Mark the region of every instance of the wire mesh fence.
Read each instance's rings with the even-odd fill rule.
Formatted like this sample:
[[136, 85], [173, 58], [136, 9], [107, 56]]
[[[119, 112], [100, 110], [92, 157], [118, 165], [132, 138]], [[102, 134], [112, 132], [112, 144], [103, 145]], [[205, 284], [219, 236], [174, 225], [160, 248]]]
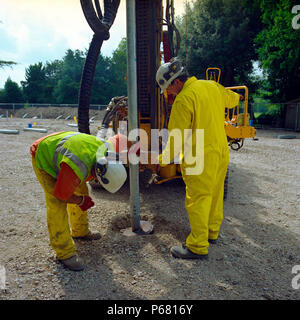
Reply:
[[[261, 103], [250, 103], [248, 107], [248, 112], [254, 126], [259, 127], [271, 126], [277, 128], [283, 128], [291, 130], [300, 131], [300, 101], [296, 100], [297, 101], [286, 103], [270, 103], [262, 101]], [[57, 117], [64, 118], [77, 116], [78, 108], [78, 104], [48, 104], [26, 103], [0, 103], [0, 118], [18, 117], [19, 118], [33, 117], [40, 118], [52, 118], [56, 119]], [[98, 112], [106, 109], [107, 105], [90, 104], [90, 116], [96, 116]], [[244, 113], [244, 103], [241, 101], [239, 108], [240, 113]]]
[[[41, 119], [45, 118], [50, 119], [68, 119], [72, 118], [78, 114], [78, 105], [74, 104], [44, 104], [4, 103], [0, 103], [0, 118], [32, 118]], [[89, 112], [90, 116], [93, 117], [97, 116], [99, 119], [99, 115], [106, 109], [107, 105], [96, 105], [92, 104], [94, 105], [90, 105]]]
[[[44, 107], [59, 107], [64, 108], [68, 107], [73, 108], [78, 108], [78, 104], [48, 104], [30, 103], [0, 103], [0, 109], [5, 109], [14, 111], [14, 110], [30, 108], [31, 107], [39, 108]], [[90, 104], [90, 109], [97, 110], [103, 110], [108, 106], [106, 105]]]

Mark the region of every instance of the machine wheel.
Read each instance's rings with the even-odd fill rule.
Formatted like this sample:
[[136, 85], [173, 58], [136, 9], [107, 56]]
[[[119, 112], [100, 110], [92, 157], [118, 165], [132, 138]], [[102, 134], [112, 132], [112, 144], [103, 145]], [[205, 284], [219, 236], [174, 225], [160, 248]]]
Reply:
[[143, 188], [148, 188], [150, 187], [149, 182], [151, 178], [153, 173], [152, 170], [147, 169], [142, 172], [140, 172], [139, 177], [140, 187]]

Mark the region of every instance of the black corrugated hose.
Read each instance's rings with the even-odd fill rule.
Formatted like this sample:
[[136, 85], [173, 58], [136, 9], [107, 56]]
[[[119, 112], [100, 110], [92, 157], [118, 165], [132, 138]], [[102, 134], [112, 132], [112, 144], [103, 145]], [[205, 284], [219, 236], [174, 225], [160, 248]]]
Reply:
[[121, 0], [104, 0], [104, 16], [102, 13], [99, 0], [94, 0], [95, 2], [96, 11], [95, 11], [92, 0], [80, 0], [85, 17], [87, 21], [94, 33], [88, 52], [83, 71], [81, 80], [78, 105], [78, 132], [90, 134], [89, 123], [89, 109], [93, 80], [97, 62], [104, 39], [105, 40], [109, 40], [109, 29], [113, 23]]
[[83, 71], [81, 82], [79, 95], [78, 116], [78, 132], [90, 134], [89, 123], [89, 111], [90, 99], [95, 70], [98, 58], [103, 41], [103, 39], [95, 34], [94, 35], [90, 44]]

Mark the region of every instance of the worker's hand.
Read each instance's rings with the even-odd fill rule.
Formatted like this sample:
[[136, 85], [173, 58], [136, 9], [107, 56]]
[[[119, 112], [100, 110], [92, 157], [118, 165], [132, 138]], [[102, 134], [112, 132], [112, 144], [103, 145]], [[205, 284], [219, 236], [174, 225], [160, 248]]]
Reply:
[[94, 203], [91, 197], [87, 196], [83, 196], [82, 204], [79, 205], [80, 209], [83, 211], [85, 211], [94, 206]]
[[244, 100], [244, 96], [242, 95], [240, 95], [240, 101], [243, 101]]

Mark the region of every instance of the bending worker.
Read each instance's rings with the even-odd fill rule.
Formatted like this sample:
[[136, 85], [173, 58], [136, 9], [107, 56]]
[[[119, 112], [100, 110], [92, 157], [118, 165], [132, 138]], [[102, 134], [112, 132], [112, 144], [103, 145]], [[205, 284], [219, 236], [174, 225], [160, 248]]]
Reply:
[[[188, 214], [191, 230], [184, 245], [171, 247], [171, 253], [175, 258], [190, 259], [207, 259], [209, 243], [216, 243], [223, 218], [223, 203], [224, 183], [229, 161], [229, 150], [224, 126], [225, 116], [225, 107], [232, 108], [236, 106], [243, 97], [232, 91], [227, 90], [221, 85], [214, 81], [199, 80], [195, 77], [189, 77], [179, 59], [175, 58], [160, 67], [157, 72], [156, 77], [162, 93], [166, 90], [167, 95], [176, 95], [171, 111], [168, 127], [169, 137], [165, 148], [158, 158], [159, 165], [163, 167], [172, 162], [179, 153], [181, 172], [186, 188], [185, 206]], [[193, 164], [191, 160], [195, 153], [202, 159], [199, 166], [199, 158]], [[181, 133], [177, 140], [172, 131]], [[187, 128], [192, 136], [185, 141], [184, 137], [188, 137]]]
[[89, 194], [86, 181], [96, 179], [107, 190], [112, 193], [118, 191], [126, 180], [127, 174], [124, 166], [116, 160], [117, 154], [113, 152], [118, 145], [119, 140], [127, 140], [125, 136], [112, 137], [112, 142], [98, 139], [97, 137], [91, 135], [73, 132], [57, 132], [35, 141], [29, 149], [32, 156], [32, 165], [38, 180], [43, 188], [45, 194], [47, 213], [47, 222], [51, 246], [55, 251], [58, 259], [63, 265], [71, 270], [79, 271], [84, 269], [84, 265], [76, 253], [75, 247], [73, 239], [94, 240], [102, 238], [99, 232], [90, 232], [87, 217], [87, 210], [95, 205]]

